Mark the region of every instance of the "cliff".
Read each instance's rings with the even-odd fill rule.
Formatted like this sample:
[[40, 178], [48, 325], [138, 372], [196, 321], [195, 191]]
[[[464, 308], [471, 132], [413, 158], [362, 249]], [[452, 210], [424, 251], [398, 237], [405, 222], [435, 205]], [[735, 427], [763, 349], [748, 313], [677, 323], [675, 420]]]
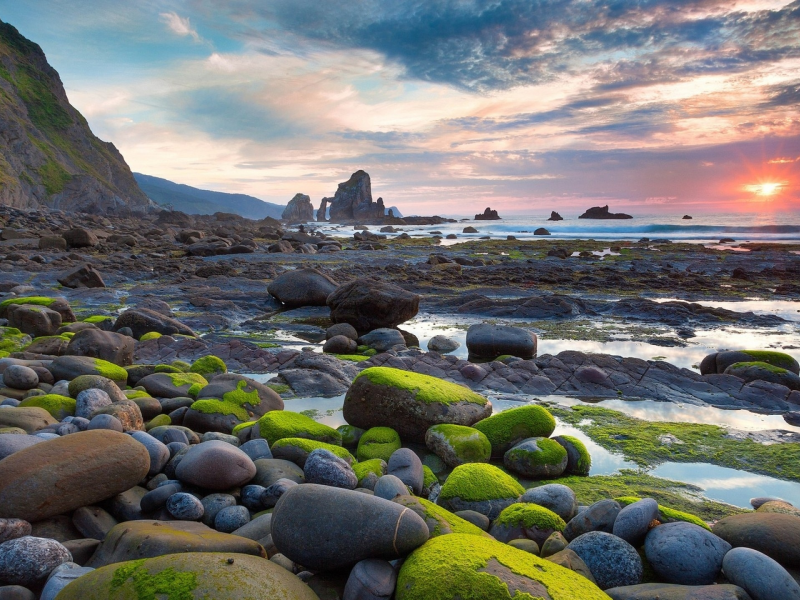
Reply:
[[98, 213], [119, 212], [143, 212], [151, 209], [153, 204], [138, 186], [125, 160], [113, 144], [101, 141], [91, 131], [86, 120], [69, 102], [58, 73], [49, 65], [41, 48], [21, 35], [13, 26], [0, 21], [0, 204], [21, 208], [49, 207], [69, 211], [81, 211]]

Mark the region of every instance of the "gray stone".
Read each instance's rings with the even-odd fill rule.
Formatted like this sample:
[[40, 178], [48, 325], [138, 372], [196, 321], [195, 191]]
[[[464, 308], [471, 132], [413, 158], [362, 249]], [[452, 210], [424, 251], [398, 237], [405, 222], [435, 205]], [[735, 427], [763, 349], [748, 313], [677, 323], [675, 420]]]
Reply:
[[398, 477], [403, 483], [411, 488], [416, 495], [421, 494], [424, 480], [424, 473], [421, 460], [413, 451], [407, 448], [401, 448], [392, 453], [388, 462], [388, 474]]
[[214, 528], [218, 531], [225, 533], [231, 533], [250, 522], [250, 514], [248, 510], [245, 506], [238, 505], [223, 508], [217, 514], [214, 519]]
[[388, 474], [378, 478], [373, 490], [375, 496], [389, 500], [393, 500], [397, 495], [407, 495], [409, 492], [407, 487], [399, 478], [394, 475]]
[[161, 471], [170, 459], [170, 452], [166, 445], [147, 433], [142, 431], [134, 431], [131, 435], [135, 440], [144, 445], [147, 450], [150, 457], [150, 468], [147, 475], [151, 477], [161, 472]]
[[659, 518], [659, 510], [658, 503], [654, 500], [650, 498], [644, 498], [625, 507], [621, 510], [616, 519], [612, 530], [613, 534], [625, 540], [636, 547], [639, 547], [643, 542], [649, 530], [651, 522]]
[[13, 539], [0, 544], [0, 580], [6, 584], [33, 587], [43, 584], [50, 573], [61, 564], [72, 561], [72, 557], [67, 549], [56, 540], [29, 536], [19, 538]]
[[0, 460], [14, 453], [41, 442], [45, 440], [36, 435], [8, 434], [0, 434]]
[[10, 519], [0, 519], [0, 543], [1, 543], [14, 539], [30, 535], [32, 530], [31, 524], [25, 520], [12, 518]]
[[183, 492], [179, 492], [170, 496], [166, 503], [166, 507], [170, 514], [176, 519], [184, 521], [196, 521], [201, 519], [204, 513], [204, 507], [200, 500], [191, 494]]
[[685, 585], [707, 585], [714, 582], [722, 567], [723, 557], [732, 548], [728, 542], [699, 526], [683, 521], [661, 525], [651, 530], [647, 535], [644, 546], [648, 561], [659, 578], [667, 582]]
[[302, 469], [292, 462], [280, 459], [259, 459], [255, 462], [256, 470], [256, 474], [251, 483], [260, 485], [267, 488], [282, 478], [288, 479], [297, 483], [305, 483], [305, 477]]
[[256, 541], [263, 539], [271, 534], [271, 527], [272, 513], [266, 513], [256, 517], [231, 533], [243, 537]]
[[39, 600], [55, 600], [60, 591], [73, 581], [95, 569], [88, 567], [82, 567], [74, 563], [64, 563], [55, 569], [52, 573], [41, 593]]
[[460, 343], [454, 339], [441, 335], [436, 335], [430, 339], [427, 346], [428, 350], [435, 351], [441, 353], [448, 353], [454, 351], [460, 347]]
[[121, 421], [114, 416], [109, 414], [97, 414], [92, 417], [89, 423], [88, 430], [102, 429], [116, 431], [121, 433], [124, 429]]
[[329, 340], [338, 335], [342, 335], [354, 341], [358, 340], [358, 333], [354, 327], [348, 323], [339, 323], [329, 327], [326, 331], [326, 340]]
[[490, 519], [485, 515], [472, 510], [462, 510], [454, 513], [454, 514], [478, 527], [484, 531], [488, 531], [490, 526]]
[[520, 497], [520, 502], [527, 503], [533, 503], [546, 508], [554, 512], [567, 522], [574, 516], [577, 511], [577, 505], [575, 493], [569, 487], [559, 484], [545, 484], [545, 485], [529, 489]]
[[260, 501], [265, 508], [271, 508], [275, 506], [282, 495], [291, 488], [299, 484], [293, 480], [285, 478], [281, 478], [271, 485], [264, 489], [264, 491], [261, 496]]
[[349, 323], [359, 332], [364, 333], [380, 328], [392, 328], [414, 317], [418, 313], [420, 297], [397, 286], [376, 279], [360, 278], [339, 287], [327, 298], [327, 304], [331, 309], [331, 319], [336, 323]]
[[85, 537], [99, 540], [103, 540], [107, 534], [118, 522], [114, 517], [105, 510], [97, 506], [87, 506], [76, 509], [72, 516], [72, 521], [75, 526], [81, 533]]
[[405, 338], [397, 329], [387, 328], [379, 328], [361, 336], [358, 341], [360, 344], [368, 346], [378, 352], [385, 352], [396, 347], [405, 348], [406, 346]]
[[392, 560], [403, 557], [427, 541], [429, 532], [425, 521], [412, 511], [396, 503], [367, 494], [328, 486], [307, 484], [294, 487], [283, 495], [273, 511], [272, 526], [272, 538], [279, 551], [295, 562], [313, 570], [338, 570], [368, 558]]
[[176, 475], [178, 479], [205, 489], [216, 490], [224, 490], [248, 483], [256, 474], [256, 467], [254, 463], [245, 453], [231, 445], [220, 441], [208, 441], [191, 447], [178, 464], [176, 470]]
[[525, 359], [533, 358], [537, 351], [537, 338], [535, 334], [524, 329], [513, 327], [483, 323], [470, 326], [467, 332], [466, 344], [471, 358], [492, 360], [502, 355], [510, 355]]
[[35, 388], [39, 383], [39, 378], [37, 374], [33, 369], [26, 366], [13, 364], [6, 367], [2, 374], [3, 382], [8, 387], [20, 390], [29, 390]]
[[725, 576], [730, 582], [743, 588], [753, 600], [800, 600], [800, 586], [794, 579], [779, 563], [762, 553], [749, 548], [740, 547], [731, 550], [725, 555], [722, 565]]
[[352, 569], [349, 576], [341, 600], [390, 600], [394, 593], [397, 580], [397, 573], [392, 565], [388, 561], [373, 559], [368, 559], [358, 562]]
[[202, 522], [209, 527], [213, 527], [216, 516], [222, 510], [226, 508], [236, 506], [236, 498], [230, 494], [215, 493], [205, 496], [201, 501], [204, 508], [204, 513], [202, 518]]
[[0, 586], [0, 600], [37, 600], [37, 596], [30, 590], [22, 586], [13, 585], [7, 586]]
[[342, 354], [347, 355], [356, 353], [358, 346], [357, 342], [343, 335], [335, 336], [326, 341], [323, 347], [323, 352], [333, 354]]
[[614, 523], [618, 515], [621, 510], [621, 506], [616, 501], [609, 499], [605, 499], [597, 502], [578, 514], [569, 521], [563, 533], [566, 540], [572, 540], [585, 533], [595, 531], [610, 533], [612, 532]]
[[673, 584], [654, 583], [612, 588], [605, 591], [614, 600], [752, 600], [750, 596], [741, 588], [735, 585], [723, 584], [704, 586], [685, 586]]
[[309, 454], [304, 466], [304, 474], [306, 482], [348, 489], [352, 490], [357, 486], [358, 480], [351, 466], [343, 459], [338, 457], [328, 450], [323, 448], [319, 448], [314, 450]]
[[269, 459], [273, 458], [268, 441], [263, 439], [255, 439], [244, 443], [240, 447], [241, 450], [251, 458], [254, 462], [259, 459]]
[[625, 541], [609, 533], [598, 531], [591, 531], [577, 537], [570, 542], [567, 549], [576, 553], [590, 570], [598, 586], [603, 590], [615, 587], [640, 584], [643, 573], [643, 567], [641, 559], [635, 548]]
[[267, 489], [259, 485], [246, 485], [241, 489], [240, 498], [240, 503], [253, 512], [258, 512], [265, 508], [262, 502], [262, 494]]
[[272, 281], [266, 290], [288, 308], [294, 308], [306, 306], [325, 306], [328, 296], [336, 290], [338, 283], [326, 275], [314, 268], [304, 268], [284, 272]]
[[183, 490], [182, 486], [178, 483], [174, 483], [170, 482], [165, 485], [160, 485], [143, 496], [140, 501], [141, 511], [145, 513], [151, 513], [165, 506], [167, 501], [173, 494], [177, 494]]

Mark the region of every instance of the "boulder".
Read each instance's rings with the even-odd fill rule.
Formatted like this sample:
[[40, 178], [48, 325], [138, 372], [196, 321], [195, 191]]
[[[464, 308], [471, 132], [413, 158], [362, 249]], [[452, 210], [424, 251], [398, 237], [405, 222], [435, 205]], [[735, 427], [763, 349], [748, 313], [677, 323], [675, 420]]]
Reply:
[[606, 593], [614, 600], [754, 600], [739, 586], [728, 584], [720, 584], [705, 586], [688, 586], [660, 583], [647, 583], [631, 586], [627, 586], [608, 589]]
[[515, 327], [483, 323], [470, 326], [467, 332], [466, 343], [471, 360], [493, 360], [502, 355], [516, 356], [523, 359], [529, 359], [535, 357], [537, 350], [537, 335], [527, 330]]
[[39, 383], [39, 378], [36, 371], [32, 368], [21, 365], [11, 364], [2, 372], [2, 382], [8, 387], [20, 390], [29, 390], [35, 388]]
[[281, 215], [281, 219], [290, 223], [302, 223], [314, 221], [314, 210], [309, 196], [298, 192], [289, 202]]
[[635, 547], [641, 546], [651, 526], [651, 523], [659, 518], [659, 507], [657, 502], [650, 498], [645, 498], [629, 504], [622, 509], [618, 515], [613, 526], [612, 533], [628, 542]]
[[391, 427], [405, 440], [424, 443], [426, 431], [432, 426], [445, 423], [469, 426], [491, 414], [491, 403], [482, 396], [463, 386], [425, 375], [387, 367], [371, 367], [361, 372], [352, 383], [344, 399], [343, 412], [345, 420], [351, 425], [364, 429], [379, 426]]
[[501, 457], [509, 450], [525, 439], [537, 437], [547, 438], [552, 434], [556, 426], [555, 418], [544, 408], [533, 403], [525, 406], [509, 409], [490, 416], [474, 424], [474, 428], [486, 435], [491, 445], [493, 457]]
[[328, 339], [323, 346], [323, 352], [325, 353], [345, 355], [351, 355], [356, 353], [358, 349], [358, 345], [356, 341], [344, 335], [338, 335]]
[[641, 559], [635, 548], [625, 541], [609, 533], [593, 531], [581, 535], [570, 542], [568, 549], [576, 553], [590, 570], [598, 586], [602, 589], [639, 584], [642, 580], [643, 568]]
[[583, 442], [572, 436], [562, 435], [553, 437], [553, 440], [560, 444], [567, 452], [568, 460], [564, 475], [573, 475], [588, 476], [591, 469], [591, 457]]
[[800, 568], [800, 518], [788, 514], [755, 512], [735, 515], [721, 519], [712, 528], [713, 533], [735, 547], [745, 547], [754, 549], [772, 558], [787, 567]]
[[575, 492], [570, 488], [561, 484], [546, 484], [541, 486], [527, 489], [520, 499], [521, 503], [532, 503], [548, 509], [552, 511], [566, 521], [570, 521], [577, 512], [577, 502]]
[[227, 373], [215, 376], [197, 395], [197, 401], [191, 405], [184, 417], [183, 424], [193, 430], [199, 432], [215, 431], [229, 434], [237, 424], [259, 418], [270, 411], [283, 409], [284, 403], [282, 399], [274, 390], [254, 380], [238, 374]]
[[260, 418], [253, 427], [261, 437], [273, 443], [285, 438], [304, 438], [341, 446], [341, 435], [337, 430], [316, 421], [305, 415], [288, 411], [270, 411]]
[[295, 600], [318, 600], [317, 595], [300, 579], [285, 569], [260, 557], [229, 551], [214, 553], [189, 552], [160, 556], [141, 561], [125, 562], [104, 567], [87, 574], [68, 585], [58, 596], [58, 600], [106, 600], [110, 598], [143, 598], [141, 589], [147, 590], [151, 598], [161, 597], [185, 600], [207, 598], [218, 600], [243, 600], [251, 598], [283, 598]]
[[120, 523], [111, 529], [86, 566], [97, 568], [125, 561], [156, 557], [168, 554], [201, 552], [214, 553], [223, 552], [244, 554], [265, 558], [266, 554], [262, 546], [256, 542], [243, 537], [218, 532], [198, 522], [188, 521], [174, 521], [139, 520]]
[[372, 427], [363, 433], [360, 437], [357, 446], [357, 457], [359, 461], [365, 461], [377, 459], [388, 461], [392, 454], [397, 450], [401, 448], [401, 440], [399, 435], [394, 429], [387, 427]]
[[45, 306], [21, 304], [13, 304], [8, 306], [7, 312], [8, 326], [18, 329], [23, 333], [28, 334], [34, 337], [55, 335], [56, 331], [61, 327], [62, 319], [61, 314]]
[[418, 515], [398, 504], [381, 498], [344, 489], [312, 484], [305, 484], [291, 488], [283, 494], [274, 509], [271, 529], [273, 541], [280, 552], [295, 562], [313, 570], [334, 570], [350, 566], [367, 558], [392, 560], [403, 557], [428, 540], [428, 527]]
[[253, 479], [256, 474], [256, 467], [254, 463], [244, 452], [232, 445], [218, 440], [211, 440], [191, 447], [177, 466], [176, 475], [179, 480], [208, 490], [224, 490], [243, 485]]
[[454, 339], [441, 335], [436, 335], [429, 340], [427, 346], [428, 350], [435, 351], [441, 353], [448, 353], [454, 351], [460, 347], [460, 343]]
[[65, 355], [94, 357], [122, 366], [133, 364], [133, 355], [135, 347], [135, 342], [133, 338], [118, 333], [100, 330], [101, 329], [85, 329], [75, 334], [70, 341], [65, 351]]
[[165, 335], [174, 335], [178, 334], [187, 336], [196, 337], [196, 335], [189, 327], [178, 321], [165, 315], [147, 308], [138, 308], [125, 311], [118, 317], [112, 330], [117, 331], [124, 327], [130, 328], [133, 333], [134, 338], [139, 339], [143, 335], [149, 332], [155, 332]]
[[519, 498], [524, 492], [524, 488], [512, 477], [494, 465], [481, 463], [468, 463], [455, 468], [443, 485], [437, 502], [445, 508], [451, 511], [472, 510], [487, 516], [491, 520], [495, 519], [506, 507], [517, 502]]
[[327, 299], [327, 304], [331, 310], [331, 320], [335, 323], [350, 323], [360, 334], [379, 328], [393, 328], [415, 316], [419, 308], [419, 296], [394, 285], [370, 278], [361, 278], [338, 287]]
[[70, 288], [102, 288], [106, 287], [101, 275], [92, 266], [87, 264], [69, 273], [58, 279], [58, 282], [65, 287]]
[[309, 453], [303, 468], [306, 482], [313, 484], [317, 484], [352, 490], [357, 487], [358, 479], [348, 461], [336, 455], [328, 449], [318, 447]]
[[284, 272], [272, 281], [267, 288], [268, 292], [288, 308], [293, 308], [307, 306], [326, 306], [327, 297], [338, 288], [338, 283], [326, 275], [313, 268], [304, 268]]
[[567, 451], [555, 441], [544, 437], [533, 437], [522, 441], [506, 452], [503, 461], [505, 468], [523, 477], [534, 480], [558, 477], [563, 473], [567, 465]]
[[748, 383], [756, 381], [765, 381], [785, 386], [792, 390], [800, 390], [800, 376], [788, 370], [763, 362], [754, 361], [756, 362], [740, 362], [732, 364], [725, 369], [724, 374], [737, 377]]
[[365, 345], [379, 353], [385, 352], [392, 349], [397, 349], [401, 350], [406, 348], [406, 342], [401, 332], [396, 329], [386, 328], [379, 328], [361, 336], [358, 340], [359, 344]]
[[66, 241], [69, 248], [77, 248], [92, 247], [98, 245], [98, 239], [96, 235], [87, 229], [78, 227], [69, 230], [63, 233], [62, 236]]
[[136, 485], [148, 472], [150, 465], [149, 455], [144, 446], [124, 434], [107, 430], [94, 430], [72, 434], [29, 447], [10, 456], [0, 462], [0, 517], [17, 518], [34, 521], [60, 514], [107, 499]]
[[54, 424], [59, 423], [49, 412], [42, 408], [38, 407], [31, 407], [25, 408], [14, 407], [0, 409], [0, 428], [18, 428], [23, 430], [30, 434], [34, 433], [39, 430]]
[[587, 532], [597, 531], [611, 533], [613, 530], [614, 523], [621, 509], [620, 504], [614, 500], [606, 499], [597, 502], [579, 513], [569, 521], [563, 533], [567, 540], [572, 540]]
[[83, 375], [97, 375], [109, 379], [119, 386], [125, 387], [127, 382], [128, 374], [124, 368], [108, 361], [98, 358], [82, 356], [65, 356], [55, 358], [47, 368], [52, 374], [56, 381], [64, 380], [71, 381]]
[[563, 531], [566, 525], [563, 519], [550, 510], [534, 504], [526, 503], [517, 503], [509, 506], [502, 511], [494, 521], [489, 531], [490, 535], [499, 541], [507, 543], [513, 540], [528, 539], [536, 542], [537, 548], [543, 546], [545, 542], [553, 533]]
[[591, 581], [558, 565], [497, 541], [476, 535], [454, 533], [433, 538], [409, 556], [400, 569], [396, 591], [396, 600], [450, 600], [454, 598], [547, 598], [554, 600], [607, 600], [607, 596]]
[[209, 383], [202, 376], [196, 373], [156, 373], [144, 377], [137, 382], [137, 386], [142, 386], [151, 396], [159, 398], [176, 398], [189, 396], [193, 397], [197, 396], [200, 392]]
[[762, 553], [752, 549], [740, 547], [730, 550], [723, 559], [722, 567], [726, 578], [732, 583], [739, 586], [745, 590], [752, 600], [796, 600], [800, 599], [800, 586], [797, 582], [779, 563]]
[[57, 567], [73, 560], [70, 552], [60, 543], [52, 539], [29, 536], [23, 536], [0, 544], [0, 584], [25, 586], [31, 588], [39, 587], [45, 582], [49, 574]]
[[430, 427], [425, 436], [425, 443], [429, 450], [435, 453], [447, 466], [454, 468], [462, 464], [470, 462], [488, 462], [491, 456], [492, 448], [488, 438], [479, 430], [466, 426], [446, 424]]
[[700, 371], [702, 375], [725, 372], [727, 368], [736, 363], [762, 362], [773, 366], [800, 375], [800, 363], [789, 354], [781, 352], [765, 350], [738, 350], [713, 353], [705, 357], [700, 364]]
[[[729, 543], [703, 528], [690, 523], [678, 522], [661, 525], [652, 529], [647, 535], [644, 546], [647, 559], [659, 578], [667, 582], [685, 585], [708, 585], [714, 582], [721, 570], [723, 558], [732, 547]], [[623, 517], [624, 509], [617, 518]]]

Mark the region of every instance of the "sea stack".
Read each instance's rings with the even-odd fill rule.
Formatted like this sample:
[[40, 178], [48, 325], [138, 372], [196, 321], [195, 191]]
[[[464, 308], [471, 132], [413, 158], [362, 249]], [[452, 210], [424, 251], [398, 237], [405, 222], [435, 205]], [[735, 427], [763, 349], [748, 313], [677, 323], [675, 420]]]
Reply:
[[474, 218], [476, 220], [499, 220], [502, 218], [498, 214], [497, 210], [493, 210], [488, 206], [482, 214], [476, 214]]
[[551, 215], [548, 221], [559, 221], [563, 220], [563, 218], [559, 213], [555, 211], [551, 211]]
[[587, 211], [578, 217], [581, 219], [632, 219], [632, 216], [624, 213], [610, 213], [608, 204], [602, 207], [593, 207], [587, 210]]

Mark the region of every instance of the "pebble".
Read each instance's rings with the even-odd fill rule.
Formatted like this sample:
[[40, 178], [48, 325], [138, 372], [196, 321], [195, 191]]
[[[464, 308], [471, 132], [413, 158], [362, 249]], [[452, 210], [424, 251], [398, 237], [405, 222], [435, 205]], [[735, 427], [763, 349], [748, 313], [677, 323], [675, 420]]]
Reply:
[[343, 459], [338, 457], [328, 450], [323, 448], [317, 448], [309, 454], [304, 467], [304, 474], [306, 482], [332, 486], [351, 490], [357, 488], [358, 480], [351, 466]]
[[106, 414], [98, 414], [91, 418], [88, 428], [90, 430], [104, 429], [116, 431], [122, 433], [124, 429], [121, 421], [112, 415]]
[[39, 378], [35, 370], [22, 365], [12, 365], [7, 366], [2, 375], [3, 383], [8, 387], [20, 390], [29, 390], [35, 388], [39, 383]]
[[170, 496], [166, 503], [166, 508], [173, 517], [179, 520], [194, 521], [201, 519], [204, 513], [204, 507], [200, 500], [191, 494], [183, 492], [179, 492]]
[[98, 410], [112, 404], [112, 401], [108, 393], [100, 389], [95, 388], [91, 388], [79, 392], [76, 398], [75, 416], [91, 419], [93, 414]]
[[164, 467], [170, 459], [170, 451], [167, 446], [152, 436], [145, 432], [140, 431], [136, 431], [131, 434], [131, 437], [140, 443], [146, 448], [150, 458], [150, 468], [147, 475], [151, 477], [161, 472]]
[[248, 509], [244, 506], [238, 505], [223, 508], [219, 511], [214, 519], [214, 528], [218, 531], [225, 533], [231, 533], [250, 522], [251, 518]]
[[388, 462], [388, 474], [393, 475], [400, 479], [404, 484], [409, 486], [417, 496], [422, 493], [424, 479], [424, 473], [421, 460], [414, 451], [408, 448], [401, 448], [392, 453]]
[[217, 493], [206, 495], [201, 501], [204, 508], [204, 513], [202, 518], [202, 522], [209, 527], [213, 527], [216, 516], [222, 510], [226, 508], [236, 506], [237, 502], [235, 497], [229, 494]]

